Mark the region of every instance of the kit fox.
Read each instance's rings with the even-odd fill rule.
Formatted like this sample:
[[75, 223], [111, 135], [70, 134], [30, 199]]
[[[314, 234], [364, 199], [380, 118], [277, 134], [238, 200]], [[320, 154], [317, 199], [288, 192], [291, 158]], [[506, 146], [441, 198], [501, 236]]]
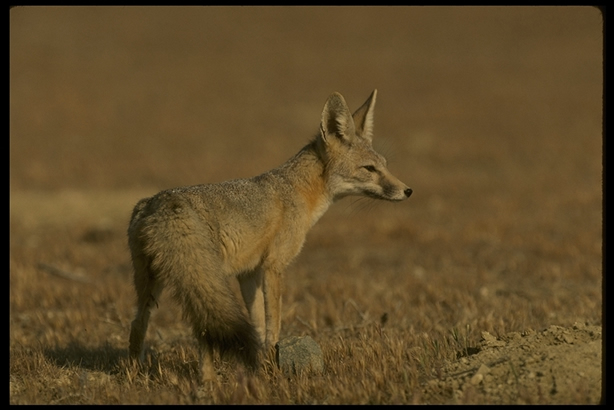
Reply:
[[[372, 149], [373, 114], [377, 90], [374, 90], [365, 103], [352, 115], [341, 93], [334, 93], [327, 99], [322, 114], [319, 133], [293, 157], [279, 167], [252, 178], [170, 189], [138, 202], [133, 211], [128, 230], [129, 245], [132, 258], [138, 310], [131, 327], [129, 352], [132, 358], [142, 359], [144, 338], [150, 314], [164, 287], [170, 288], [173, 297], [179, 303], [199, 345], [199, 371], [202, 380], [214, 379], [213, 350], [236, 357], [250, 370], [258, 369], [262, 353], [268, 353], [278, 342], [280, 331], [281, 287], [283, 271], [299, 252], [309, 230], [333, 202], [348, 195], [359, 195], [391, 201], [403, 201], [412, 194], [412, 190], [388, 171], [385, 158]], [[250, 316], [246, 318], [229, 282], [235, 276], [239, 282], [242, 296]]]

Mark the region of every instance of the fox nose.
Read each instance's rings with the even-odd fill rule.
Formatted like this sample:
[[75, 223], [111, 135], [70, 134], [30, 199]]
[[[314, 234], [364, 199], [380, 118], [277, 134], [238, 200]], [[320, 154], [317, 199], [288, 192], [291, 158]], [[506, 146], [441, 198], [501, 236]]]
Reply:
[[408, 188], [404, 190], [404, 193], [407, 198], [409, 198], [413, 192], [414, 191], [410, 188]]

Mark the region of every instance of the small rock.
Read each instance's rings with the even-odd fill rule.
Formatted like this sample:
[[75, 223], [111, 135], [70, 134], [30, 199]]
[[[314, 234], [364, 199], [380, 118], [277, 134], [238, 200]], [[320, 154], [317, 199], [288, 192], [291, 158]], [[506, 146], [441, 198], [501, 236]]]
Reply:
[[476, 375], [479, 374], [485, 375], [490, 372], [490, 368], [487, 366], [483, 364], [479, 367], [479, 368], [476, 373]]
[[493, 335], [486, 331], [483, 331], [481, 334], [483, 340], [482, 345], [485, 345], [489, 347], [494, 347], [505, 346], [506, 342], [499, 340]]
[[485, 331], [484, 330], [481, 334], [483, 340], [487, 342], [494, 342], [497, 340], [495, 336], [491, 335], [489, 332]]
[[484, 378], [483, 374], [477, 373], [470, 379], [471, 384], [475, 386], [482, 382], [483, 378]]
[[320, 346], [309, 336], [297, 337], [296, 335], [282, 340], [276, 345], [277, 363], [281, 369], [295, 374], [300, 372], [309, 371], [318, 373], [322, 373], [324, 369], [323, 355]]
[[584, 329], [586, 327], [583, 323], [579, 322], [575, 321], [577, 322], [574, 322], [573, 327], [574, 330]]
[[518, 332], [511, 332], [507, 335], [510, 340], [516, 341], [521, 339], [522, 337], [520, 333]]

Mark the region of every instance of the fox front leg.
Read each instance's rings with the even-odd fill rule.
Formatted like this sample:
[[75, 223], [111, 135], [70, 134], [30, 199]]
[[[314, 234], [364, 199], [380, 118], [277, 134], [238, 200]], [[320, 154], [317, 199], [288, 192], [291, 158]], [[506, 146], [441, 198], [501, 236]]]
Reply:
[[275, 269], [266, 269], [263, 280], [264, 307], [265, 319], [265, 348], [267, 353], [274, 348], [279, 339], [281, 323], [281, 297], [282, 275], [281, 270]]
[[252, 323], [255, 327], [259, 336], [260, 342], [264, 347], [266, 334], [265, 319], [265, 312], [263, 290], [263, 273], [262, 269], [256, 269], [256, 270], [244, 276], [239, 277], [240, 289], [251, 319]]

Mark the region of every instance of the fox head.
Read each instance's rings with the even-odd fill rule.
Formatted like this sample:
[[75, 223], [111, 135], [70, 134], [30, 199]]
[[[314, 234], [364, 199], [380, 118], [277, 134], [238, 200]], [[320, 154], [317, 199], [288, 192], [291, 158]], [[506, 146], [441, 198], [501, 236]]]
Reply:
[[334, 92], [326, 101], [322, 114], [319, 134], [316, 139], [316, 145], [324, 164], [324, 172], [327, 183], [334, 200], [351, 195], [361, 195], [373, 198], [394, 201], [406, 200], [412, 193], [412, 189], [391, 174], [387, 167], [385, 158], [374, 150], [372, 146], [373, 124], [373, 116], [377, 90], [374, 90], [365, 103], [352, 115], [342, 95]]

